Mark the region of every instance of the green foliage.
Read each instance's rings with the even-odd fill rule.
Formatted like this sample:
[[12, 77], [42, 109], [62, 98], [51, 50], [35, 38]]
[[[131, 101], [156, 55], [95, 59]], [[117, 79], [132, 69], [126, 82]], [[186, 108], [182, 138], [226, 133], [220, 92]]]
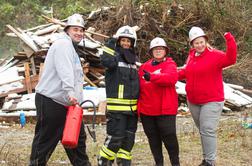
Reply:
[[1, 14], [0, 17], [1, 19], [5, 18], [3, 17], [7, 15], [12, 15], [12, 13], [13, 13], [15, 8], [14, 7], [14, 6], [9, 3], [4, 3], [6, 4], [1, 4], [0, 9]]

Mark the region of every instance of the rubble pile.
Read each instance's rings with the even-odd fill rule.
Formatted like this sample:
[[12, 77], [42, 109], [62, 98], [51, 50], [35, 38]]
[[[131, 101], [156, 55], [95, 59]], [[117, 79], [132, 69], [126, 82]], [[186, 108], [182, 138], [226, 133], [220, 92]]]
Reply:
[[[137, 47], [137, 52], [140, 57], [141, 63], [151, 57], [147, 54], [149, 41], [157, 35], [164, 38], [168, 42], [170, 49], [170, 54], [179, 66], [183, 64], [186, 58], [187, 51], [189, 48], [187, 40], [187, 34], [188, 28], [194, 25], [199, 25], [202, 20], [198, 19], [194, 14], [187, 11], [181, 6], [175, 3], [168, 6], [162, 6], [160, 3], [160, 10], [156, 11], [147, 2], [144, 6], [135, 7], [129, 4], [122, 5], [121, 7], [104, 7], [100, 9], [83, 15], [85, 20], [87, 20], [85, 38], [78, 46], [78, 54], [80, 55], [85, 75], [85, 84], [86, 90], [84, 94], [95, 93], [87, 87], [97, 87], [95, 94], [99, 91], [102, 95], [98, 93], [95, 97], [90, 95], [92, 99], [96, 99], [97, 106], [101, 105], [102, 113], [105, 113], [104, 101], [107, 97], [104, 97], [105, 90], [98, 91], [99, 87], [104, 87], [104, 67], [100, 64], [99, 52], [101, 51], [104, 41], [114, 34], [119, 27], [127, 24], [135, 28], [138, 34]], [[32, 94], [43, 70], [43, 63], [45, 59], [47, 51], [51, 44], [57, 39], [64, 28], [66, 20], [61, 20], [45, 16], [41, 16], [49, 23], [24, 30], [7, 25], [10, 32], [7, 35], [21, 41], [20, 43], [22, 50], [19, 51], [9, 59], [3, 59], [0, 63], [0, 100], [1, 98], [0, 108], [7, 113], [11, 110], [28, 110], [35, 109], [34, 103], [29, 107], [18, 107], [17, 105], [22, 99], [22, 95]], [[240, 91], [225, 83], [225, 95], [226, 100], [225, 104], [227, 111], [229, 108], [236, 109], [252, 106], [252, 98], [244, 94]], [[179, 95], [180, 103], [185, 103], [186, 99], [185, 86], [184, 82], [178, 82], [176, 86]], [[30, 99], [34, 102], [34, 94], [24, 98], [25, 102]], [[189, 110], [184, 108], [185, 104], [182, 104], [179, 110], [182, 110], [183, 114]], [[102, 97], [101, 100], [96, 98]]]

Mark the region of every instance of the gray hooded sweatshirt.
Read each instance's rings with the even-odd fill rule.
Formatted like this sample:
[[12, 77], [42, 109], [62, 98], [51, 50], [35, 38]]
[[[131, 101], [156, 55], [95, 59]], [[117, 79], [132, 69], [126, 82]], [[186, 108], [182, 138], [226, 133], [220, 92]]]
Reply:
[[78, 102], [82, 102], [83, 98], [83, 85], [84, 77], [82, 67], [78, 56], [72, 42], [71, 38], [64, 32], [61, 37], [53, 43], [49, 49], [45, 60], [43, 73], [36, 87], [36, 92], [54, 100], [54, 101], [58, 103], [66, 106], [70, 105], [69, 97], [73, 97], [77, 98]]

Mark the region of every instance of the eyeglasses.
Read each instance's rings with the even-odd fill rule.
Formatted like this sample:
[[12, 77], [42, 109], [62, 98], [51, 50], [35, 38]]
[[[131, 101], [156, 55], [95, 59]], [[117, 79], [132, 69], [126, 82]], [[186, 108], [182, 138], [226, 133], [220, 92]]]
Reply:
[[166, 50], [166, 48], [164, 47], [155, 47], [154, 46], [153, 51], [159, 51]]

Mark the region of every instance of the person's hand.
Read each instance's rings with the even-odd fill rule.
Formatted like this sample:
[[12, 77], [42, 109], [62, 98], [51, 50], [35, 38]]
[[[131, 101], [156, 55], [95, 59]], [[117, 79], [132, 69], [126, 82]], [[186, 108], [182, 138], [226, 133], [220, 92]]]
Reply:
[[78, 104], [77, 99], [74, 97], [69, 97], [69, 101], [71, 105], [75, 105]]
[[234, 37], [232, 35], [230, 32], [226, 32], [225, 34], [224, 32], [224, 38], [227, 40]]
[[148, 71], [144, 70], [143, 69], [144, 75], [143, 76], [146, 81], [150, 81], [150, 73]]
[[105, 43], [105, 47], [106, 46], [114, 50], [116, 45], [117, 40], [118, 39], [111, 37], [107, 39]]

